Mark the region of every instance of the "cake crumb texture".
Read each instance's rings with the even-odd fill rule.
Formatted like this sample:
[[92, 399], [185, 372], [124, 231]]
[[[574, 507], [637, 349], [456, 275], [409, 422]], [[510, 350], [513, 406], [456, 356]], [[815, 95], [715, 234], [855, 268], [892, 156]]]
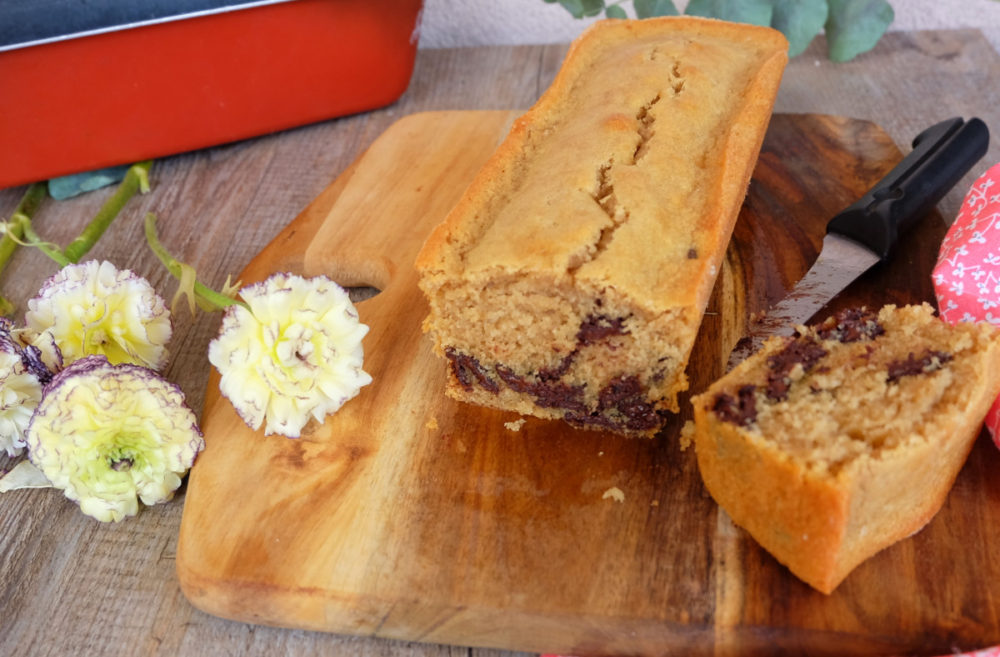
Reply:
[[602, 495], [602, 500], [609, 499], [619, 503], [623, 503], [625, 499], [625, 494], [620, 488], [616, 487], [611, 487], [605, 491]]
[[830, 593], [854, 567], [880, 550], [922, 528], [940, 508], [979, 433], [987, 409], [1000, 390], [1000, 331], [985, 323], [950, 325], [940, 320], [928, 304], [916, 306], [847, 310], [815, 327], [802, 327], [794, 338], [773, 338], [758, 352], [694, 399], [695, 444], [699, 468], [708, 491], [733, 520], [800, 578], [823, 593]]
[[513, 432], [519, 432], [526, 422], [525, 418], [519, 418], [518, 420], [510, 421], [504, 423], [504, 427], [509, 430]]
[[433, 335], [436, 351], [449, 361], [448, 394], [460, 400], [547, 418], [562, 418], [578, 426], [649, 435], [663, 425], [666, 413], [678, 411], [677, 394], [688, 387], [684, 371], [762, 141], [787, 56], [787, 43], [779, 32], [766, 28], [687, 17], [597, 23], [575, 42], [552, 85], [531, 110], [521, 117], [446, 220], [431, 235], [417, 259], [421, 287], [431, 303], [425, 329]]

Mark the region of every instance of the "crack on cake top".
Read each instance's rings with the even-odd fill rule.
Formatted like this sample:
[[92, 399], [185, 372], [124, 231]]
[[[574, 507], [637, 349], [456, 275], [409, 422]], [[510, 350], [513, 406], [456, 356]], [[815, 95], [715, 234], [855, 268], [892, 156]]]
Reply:
[[655, 118], [650, 110], [661, 100], [663, 94], [657, 93], [650, 101], [642, 106], [636, 114], [637, 128], [639, 140], [632, 157], [632, 164], [637, 163], [646, 153], [648, 149], [648, 144], [655, 134], [655, 127], [654, 129]]
[[599, 167], [597, 174], [597, 191], [593, 194], [593, 198], [604, 211], [612, 221], [616, 223], [622, 219], [617, 212], [618, 202], [610, 178], [609, 173], [614, 164], [613, 157]]
[[[576, 272], [580, 266], [597, 258], [611, 242], [614, 232], [630, 218], [630, 210], [620, 203], [611, 180], [612, 171], [617, 165], [613, 156], [598, 167], [596, 174], [596, 189], [591, 196], [612, 222], [603, 228], [589, 256], [569, 268], [570, 273]], [[655, 117], [651, 109], [663, 98], [663, 92], [658, 92], [635, 112], [636, 130], [638, 140], [630, 161], [620, 166], [636, 166], [648, 151], [649, 144], [655, 135]], [[676, 96], [683, 88], [683, 78], [679, 77], [679, 64], [675, 62], [671, 70], [670, 87]]]

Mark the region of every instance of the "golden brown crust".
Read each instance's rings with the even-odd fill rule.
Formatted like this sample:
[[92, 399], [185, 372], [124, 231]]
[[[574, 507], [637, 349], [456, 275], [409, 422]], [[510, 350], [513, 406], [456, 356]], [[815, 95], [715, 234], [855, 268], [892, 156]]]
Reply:
[[[449, 268], [448, 257], [455, 254], [449, 248], [463, 239], [466, 217], [478, 207], [481, 198], [490, 196], [499, 181], [504, 180], [507, 163], [517, 160], [522, 153], [530, 128], [566, 95], [576, 73], [577, 60], [592, 47], [591, 43], [606, 38], [607, 30], [618, 28], [633, 32], [655, 32], [665, 29], [697, 35], [707, 33], [736, 41], [750, 39], [772, 53], [760, 65], [759, 73], [753, 80], [732, 132], [727, 135], [732, 144], [725, 152], [758, 153], [770, 118], [774, 100], [787, 60], [787, 41], [780, 32], [767, 28], [697, 17], [661, 17], [637, 21], [603, 20], [592, 25], [571, 44], [563, 64], [549, 87], [526, 113], [515, 120], [509, 133], [472, 182], [455, 208], [430, 234], [414, 264], [422, 274], [442, 273]], [[726, 215], [734, 223], [756, 160], [756, 156], [738, 158], [735, 167], [728, 157], [723, 161], [724, 173], [720, 178], [720, 188], [732, 192], [716, 196], [727, 201], [707, 216]], [[713, 242], [704, 244], [712, 253], [719, 252], [715, 265], [720, 267], [729, 233], [715, 233]], [[705, 304], [712, 287], [711, 282], [696, 292]]]

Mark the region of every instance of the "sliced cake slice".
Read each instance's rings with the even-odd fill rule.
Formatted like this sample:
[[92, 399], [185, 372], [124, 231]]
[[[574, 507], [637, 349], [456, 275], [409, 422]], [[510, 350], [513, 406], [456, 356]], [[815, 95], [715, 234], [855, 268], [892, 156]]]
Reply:
[[1000, 389], [1000, 331], [986, 323], [949, 325], [936, 317], [930, 305], [885, 308], [876, 313], [862, 309], [846, 311], [814, 328], [802, 328], [795, 338], [772, 338], [764, 347], [694, 399], [696, 457], [706, 489], [734, 521], [801, 580], [826, 594], [832, 591], [854, 567], [880, 550], [924, 527], [939, 510], [981, 429], [983, 418]]

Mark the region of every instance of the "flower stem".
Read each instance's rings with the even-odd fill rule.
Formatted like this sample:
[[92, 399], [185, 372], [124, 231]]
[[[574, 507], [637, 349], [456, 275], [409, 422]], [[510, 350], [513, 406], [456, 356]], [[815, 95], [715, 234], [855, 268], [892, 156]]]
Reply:
[[0, 240], [0, 273], [4, 269], [12, 255], [19, 245], [24, 233], [23, 228], [23, 218], [30, 219], [46, 194], [45, 183], [34, 183], [27, 190], [17, 206], [7, 224], [7, 228]]
[[131, 166], [113, 196], [108, 199], [88, 225], [84, 229], [81, 234], [66, 246], [62, 253], [70, 263], [77, 263], [95, 244], [118, 215], [126, 203], [138, 192], [146, 193], [149, 189], [149, 183], [148, 174], [153, 161], [145, 161]]
[[[8, 221], [3, 236], [0, 240], [0, 273], [4, 270], [10, 259], [20, 244], [24, 235], [25, 224], [30, 225], [30, 219], [46, 195], [46, 188], [44, 183], [33, 183], [27, 190], [16, 207], [11, 217]], [[7, 316], [14, 312], [14, 304], [4, 297], [0, 296], [0, 314]]]
[[42, 240], [34, 230], [29, 219], [22, 215], [20, 222], [22, 227], [25, 244], [37, 248], [60, 266], [64, 267], [72, 263], [66, 258], [56, 245]]
[[[156, 215], [150, 212], [146, 214], [144, 222], [145, 236], [150, 247], [171, 274], [180, 281], [184, 280], [183, 270], [185, 265], [174, 258], [160, 242], [156, 232]], [[209, 288], [195, 280], [193, 284], [193, 290], [180, 289], [178, 293], [192, 293], [200, 300], [205, 303], [213, 310], [220, 310], [231, 305], [240, 305], [247, 307], [244, 302], [221, 293]]]

